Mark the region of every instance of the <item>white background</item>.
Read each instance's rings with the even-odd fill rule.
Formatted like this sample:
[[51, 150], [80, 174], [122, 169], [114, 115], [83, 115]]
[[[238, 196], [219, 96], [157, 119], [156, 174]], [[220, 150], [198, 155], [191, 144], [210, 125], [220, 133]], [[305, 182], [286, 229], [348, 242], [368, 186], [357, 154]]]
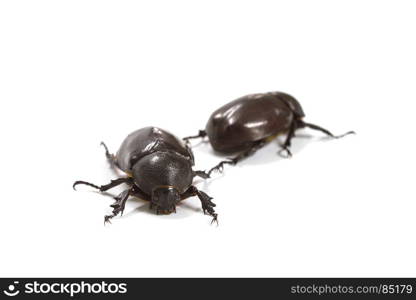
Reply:
[[[416, 6], [414, 1], [82, 1], [2, 1], [0, 5], [1, 195], [1, 218], [0, 276], [416, 276], [415, 243], [416, 211], [414, 184], [415, 158], [414, 138], [416, 59]], [[166, 128], [181, 137], [193, 134], [204, 127], [211, 112], [222, 105], [245, 94], [275, 90], [286, 91], [302, 102], [308, 120], [338, 133], [353, 129], [359, 134], [334, 141], [324, 140], [319, 132], [302, 130], [294, 141], [293, 159], [281, 159], [276, 154], [280, 146], [273, 142], [246, 161], [205, 183], [199, 180], [197, 186], [215, 198], [220, 226], [210, 226], [210, 217], [202, 215], [198, 198], [188, 199], [179, 206], [175, 215], [159, 216], [148, 210], [148, 203], [135, 199], [129, 200], [123, 217], [114, 219], [112, 225], [103, 226], [103, 216], [110, 212], [111, 198], [81, 186], [76, 193], [70, 186], [78, 178], [103, 185], [115, 176], [109, 168], [99, 143], [103, 139], [114, 152], [127, 134], [136, 129], [150, 125]], [[194, 141], [197, 169], [207, 169], [220, 160], [208, 145]]]

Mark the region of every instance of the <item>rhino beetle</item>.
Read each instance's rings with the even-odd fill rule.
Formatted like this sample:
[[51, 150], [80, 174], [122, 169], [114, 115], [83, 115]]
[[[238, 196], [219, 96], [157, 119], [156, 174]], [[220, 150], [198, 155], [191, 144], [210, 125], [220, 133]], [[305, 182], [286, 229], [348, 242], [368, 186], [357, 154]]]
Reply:
[[350, 131], [342, 135], [336, 136], [326, 129], [316, 125], [303, 121], [305, 115], [300, 104], [295, 98], [288, 94], [280, 92], [270, 92], [247, 95], [239, 98], [224, 105], [212, 113], [206, 125], [205, 130], [200, 130], [198, 135], [183, 138], [187, 142], [191, 139], [208, 136], [209, 141], [214, 150], [220, 153], [227, 154], [239, 153], [234, 157], [221, 162], [209, 170], [208, 175], [217, 170], [221, 171], [224, 164], [230, 164], [234, 165], [244, 158], [248, 157], [276, 137], [280, 133], [287, 132], [287, 136], [282, 148], [278, 153], [282, 155], [285, 150], [287, 158], [292, 156], [290, 149], [291, 141], [294, 136], [297, 129], [306, 127], [320, 131], [333, 138], [339, 138], [356, 132]]
[[117, 201], [110, 206], [114, 209], [111, 215], [106, 215], [104, 219], [105, 223], [120, 213], [122, 215], [128, 196], [135, 196], [150, 202], [150, 209], [155, 208], [158, 214], [169, 214], [176, 211], [176, 206], [180, 201], [192, 196], [198, 196], [201, 202], [203, 211], [213, 217], [212, 222], [217, 222], [217, 215], [214, 209], [215, 205], [207, 194], [197, 189], [192, 183], [195, 176], [209, 178], [204, 171], [193, 171], [194, 159], [191, 149], [184, 142], [167, 131], [156, 127], [146, 127], [135, 131], [126, 137], [115, 156], [111, 154], [105, 144], [101, 143], [105, 149], [106, 157], [114, 169], [123, 171], [128, 176], [115, 179], [108, 184], [99, 186], [85, 181], [77, 181], [73, 184], [73, 188], [80, 184], [88, 185], [103, 192], [124, 183], [128, 185], [128, 189], [124, 190], [121, 194], [113, 198]]

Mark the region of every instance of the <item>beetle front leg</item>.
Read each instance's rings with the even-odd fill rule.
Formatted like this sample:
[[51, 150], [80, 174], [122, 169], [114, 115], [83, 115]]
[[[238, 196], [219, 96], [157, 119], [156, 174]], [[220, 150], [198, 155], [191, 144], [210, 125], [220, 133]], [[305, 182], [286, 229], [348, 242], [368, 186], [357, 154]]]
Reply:
[[189, 136], [182, 139], [187, 142], [191, 139], [200, 138], [201, 138], [205, 137], [207, 134], [205, 130], [199, 130], [199, 131], [198, 135], [193, 136]]
[[204, 214], [207, 214], [213, 217], [211, 224], [215, 222], [216, 222], [218, 226], [218, 215], [213, 208], [217, 205], [211, 201], [212, 197], [208, 196], [205, 192], [198, 190], [195, 186], [191, 186], [182, 198], [186, 198], [190, 196], [195, 196], [195, 195], [200, 199], [202, 207]]
[[208, 196], [205, 192], [197, 190], [196, 192], [199, 199], [200, 199], [202, 207], [204, 214], [207, 214], [213, 217], [211, 224], [215, 222], [216, 222], [218, 226], [218, 214], [215, 212], [214, 207], [217, 205], [211, 201], [212, 197]]
[[104, 218], [104, 224], [108, 222], [111, 223], [110, 219], [116, 216], [120, 213], [122, 215], [125, 208], [125, 204], [127, 200], [131, 193], [132, 189], [130, 189], [123, 191], [121, 194], [113, 198], [117, 201], [114, 204], [110, 205], [113, 209], [112, 214], [110, 215], [106, 215]]

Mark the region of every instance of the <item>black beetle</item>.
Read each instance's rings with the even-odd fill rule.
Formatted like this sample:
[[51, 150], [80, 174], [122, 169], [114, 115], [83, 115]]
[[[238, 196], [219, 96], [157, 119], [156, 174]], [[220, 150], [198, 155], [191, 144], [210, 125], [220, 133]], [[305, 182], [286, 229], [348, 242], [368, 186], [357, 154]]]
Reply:
[[130, 134], [123, 142], [116, 155], [110, 154], [106, 145], [101, 143], [105, 148], [107, 157], [112, 167], [122, 170], [128, 176], [112, 180], [109, 184], [100, 186], [84, 181], [77, 181], [73, 184], [73, 188], [79, 184], [89, 185], [103, 192], [126, 182], [130, 187], [114, 198], [116, 202], [110, 206], [113, 208], [112, 215], [105, 216], [105, 223], [120, 213], [122, 214], [127, 200], [130, 195], [150, 201], [150, 208], [155, 207], [157, 213], [169, 214], [176, 211], [176, 204], [182, 200], [195, 195], [200, 199], [203, 211], [213, 217], [212, 222], [217, 221], [217, 215], [214, 210], [215, 205], [207, 194], [197, 189], [192, 183], [195, 176], [199, 176], [203, 178], [209, 178], [204, 171], [193, 171], [194, 159], [191, 149], [184, 142], [165, 130], [155, 127], [145, 127]]
[[222, 161], [208, 172], [208, 176], [215, 170], [222, 170], [224, 164], [230, 164], [234, 165], [242, 159], [252, 154], [278, 135], [283, 132], [287, 132], [287, 137], [283, 145], [283, 149], [279, 153], [286, 151], [288, 157], [292, 155], [289, 149], [291, 144], [291, 140], [294, 136], [297, 129], [307, 127], [321, 131], [333, 138], [339, 138], [355, 132], [351, 131], [339, 136], [335, 136], [329, 131], [319, 126], [302, 121], [305, 115], [300, 104], [295, 98], [288, 94], [280, 92], [270, 92], [247, 95], [237, 99], [221, 107], [212, 113], [206, 125], [205, 130], [200, 130], [198, 135], [184, 138], [187, 143], [190, 139], [208, 136], [210, 143], [215, 150], [223, 154], [238, 153], [238, 155], [228, 160]]

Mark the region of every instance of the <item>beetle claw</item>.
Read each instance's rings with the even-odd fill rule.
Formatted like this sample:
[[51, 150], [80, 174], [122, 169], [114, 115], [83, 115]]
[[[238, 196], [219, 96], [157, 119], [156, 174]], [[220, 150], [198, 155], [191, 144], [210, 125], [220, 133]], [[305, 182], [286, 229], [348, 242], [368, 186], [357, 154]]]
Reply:
[[[278, 151], [278, 155], [284, 158], [290, 158], [292, 157], [292, 153], [291, 152], [288, 148], [284, 148]], [[286, 154], [285, 155], [282, 153], [286, 152]]]
[[218, 227], [219, 224], [218, 220], [218, 216], [215, 212], [212, 216], [213, 216], [213, 219], [211, 221], [211, 225], [214, 223], [216, 223]]
[[109, 215], [106, 215], [104, 218], [104, 226], [107, 222], [108, 223], [112, 224], [110, 220], [113, 216]]

